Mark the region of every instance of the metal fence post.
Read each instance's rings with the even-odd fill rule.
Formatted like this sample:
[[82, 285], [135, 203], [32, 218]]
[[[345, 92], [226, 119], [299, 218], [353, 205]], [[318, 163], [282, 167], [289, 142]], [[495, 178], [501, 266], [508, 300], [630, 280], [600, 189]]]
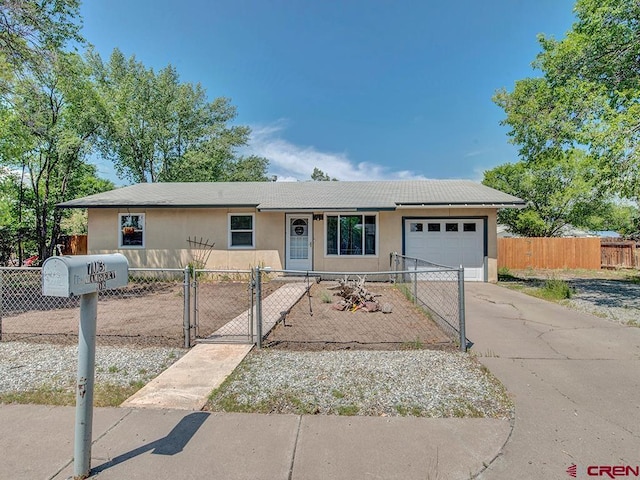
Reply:
[[414, 280], [413, 289], [414, 303], [417, 304], [418, 302], [417, 288], [418, 276], [418, 269], [417, 271], [418, 265], [418, 261], [416, 258], [415, 263], [415, 269]]
[[458, 271], [458, 303], [459, 323], [460, 345], [460, 350], [465, 353], [467, 348], [466, 339], [466, 328], [465, 309], [464, 286], [464, 268], [461, 264]]
[[0, 270], [0, 343], [2, 340], [2, 328], [3, 308], [3, 270]]
[[248, 314], [248, 321], [249, 341], [253, 342], [255, 333], [254, 320], [255, 316], [254, 314], [254, 310], [255, 276], [255, 275], [252, 269], [250, 276], [248, 288], [248, 301], [249, 305]]
[[193, 327], [194, 334], [194, 338], [199, 338], [199, 327], [198, 304], [198, 289], [197, 272], [196, 268], [193, 268], [192, 273], [192, 279], [193, 295], [192, 302], [193, 306], [192, 311], [190, 322]]
[[183, 319], [184, 341], [184, 348], [191, 348], [190, 321], [190, 287], [191, 269], [187, 266], [184, 271], [184, 284], [183, 288], [184, 294], [184, 312]]
[[262, 299], [261, 276], [261, 270], [258, 265], [255, 269], [255, 281], [256, 303], [256, 324], [257, 346], [259, 349], [262, 348]]

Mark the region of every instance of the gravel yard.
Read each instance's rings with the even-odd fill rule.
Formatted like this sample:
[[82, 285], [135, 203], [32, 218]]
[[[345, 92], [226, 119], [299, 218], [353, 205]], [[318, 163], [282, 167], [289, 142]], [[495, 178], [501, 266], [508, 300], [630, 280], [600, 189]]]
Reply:
[[[77, 346], [66, 346], [50, 344], [40, 344], [17, 342], [1, 342], [0, 347], [0, 393], [14, 392], [31, 390], [46, 386], [56, 388], [73, 388], [76, 379], [77, 365]], [[156, 376], [184, 354], [185, 350], [169, 348], [148, 348], [97, 346], [96, 351], [96, 382], [115, 385], [129, 385], [133, 382], [146, 382]]]
[[379, 416], [470, 417], [511, 418], [512, 404], [502, 385], [470, 355], [430, 350], [388, 351], [292, 352], [263, 350], [253, 352], [217, 392], [208, 405], [208, 409], [214, 411], [248, 411], [264, 413], [292, 413]]
[[613, 322], [633, 326], [640, 326], [640, 273], [636, 270], [607, 270], [603, 269], [594, 271], [572, 270], [514, 270], [509, 273], [515, 278], [504, 283], [521, 283], [525, 285], [531, 282], [541, 282], [547, 279], [554, 279], [565, 280], [572, 289], [572, 298], [559, 302], [567, 307], [595, 315]]
[[640, 326], [640, 284], [627, 281], [600, 279], [570, 279], [568, 281], [574, 291], [572, 298], [562, 302], [571, 308], [590, 313], [608, 320], [627, 325]]

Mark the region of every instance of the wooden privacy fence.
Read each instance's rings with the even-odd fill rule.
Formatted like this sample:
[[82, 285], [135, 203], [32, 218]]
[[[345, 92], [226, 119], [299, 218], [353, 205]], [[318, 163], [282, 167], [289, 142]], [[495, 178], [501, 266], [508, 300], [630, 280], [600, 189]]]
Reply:
[[498, 238], [498, 268], [523, 269], [529, 268], [540, 269], [601, 269], [601, 245], [600, 238], [545, 238], [530, 237], [526, 238]]
[[64, 246], [62, 250], [62, 255], [83, 255], [87, 254], [88, 250], [87, 243], [87, 235], [72, 235], [61, 237], [61, 241]]
[[640, 244], [635, 241], [607, 240], [602, 240], [601, 247], [601, 263], [603, 268], [640, 268]]

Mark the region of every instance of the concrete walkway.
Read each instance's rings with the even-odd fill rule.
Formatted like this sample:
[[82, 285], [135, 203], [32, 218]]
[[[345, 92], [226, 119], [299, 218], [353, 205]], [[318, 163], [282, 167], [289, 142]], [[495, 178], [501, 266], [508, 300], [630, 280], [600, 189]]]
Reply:
[[565, 469], [575, 464], [577, 468], [577, 478], [587, 478], [587, 468], [591, 466], [640, 465], [640, 328], [623, 326], [494, 285], [466, 283], [467, 335], [474, 343], [472, 351], [502, 381], [514, 398], [516, 415], [513, 433], [498, 459], [481, 475], [481, 479], [537, 479], [570, 478]]
[[[194, 410], [201, 410], [206, 403], [210, 393], [216, 388], [232, 373], [254, 346], [245, 342], [250, 338], [249, 311], [245, 311], [215, 332], [208, 338], [214, 340], [241, 341], [245, 343], [229, 344], [198, 344], [170, 367], [124, 402], [122, 407]], [[262, 304], [263, 326], [263, 335], [267, 334], [283, 317], [307, 291], [307, 286], [299, 282], [284, 285], [265, 298]]]
[[[490, 419], [448, 419], [232, 414], [216, 414], [170, 410], [101, 408], [94, 411], [92, 458], [92, 478], [103, 480], [141, 479], [162, 480], [216, 479], [235, 480], [326, 480], [383, 479], [387, 480], [468, 479], [484, 468], [499, 452], [510, 432], [509, 422]], [[0, 479], [15, 480], [66, 480], [73, 476], [74, 408], [25, 405], [0, 405]]]
[[[262, 306], [262, 314], [263, 318], [262, 333], [265, 337], [271, 329], [280, 321], [307, 291], [308, 287], [304, 284], [299, 282], [285, 284], [263, 299]], [[211, 340], [223, 340], [227, 341], [240, 340], [244, 341], [251, 336], [250, 328], [249, 310], [247, 310], [219, 329], [207, 338]], [[256, 316], [254, 307], [253, 318], [255, 323]], [[255, 324], [252, 332], [256, 331]]]

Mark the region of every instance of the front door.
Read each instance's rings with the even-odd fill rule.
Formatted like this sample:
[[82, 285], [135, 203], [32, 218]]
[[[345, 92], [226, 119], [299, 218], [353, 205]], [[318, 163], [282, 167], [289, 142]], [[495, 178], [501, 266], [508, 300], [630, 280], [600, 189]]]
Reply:
[[286, 240], [286, 269], [307, 271], [312, 270], [312, 243], [313, 239], [312, 230], [312, 215], [308, 214], [286, 214], [287, 225]]

